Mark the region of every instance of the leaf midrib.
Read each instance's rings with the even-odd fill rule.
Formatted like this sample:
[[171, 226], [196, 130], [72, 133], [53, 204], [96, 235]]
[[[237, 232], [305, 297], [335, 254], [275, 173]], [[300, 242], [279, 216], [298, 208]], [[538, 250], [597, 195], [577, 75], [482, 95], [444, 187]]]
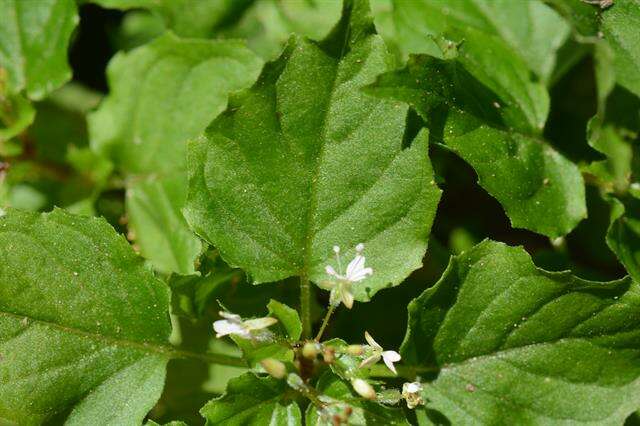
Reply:
[[[324, 112], [320, 135], [320, 147], [317, 154], [317, 157], [311, 177], [310, 198], [310, 204], [305, 222], [305, 243], [303, 251], [303, 262], [299, 274], [303, 280], [309, 280], [309, 272], [311, 265], [311, 257], [314, 235], [312, 232], [316, 217], [319, 203], [318, 196], [318, 183], [322, 160], [325, 154], [325, 149], [327, 141], [328, 125], [328, 119], [333, 104], [335, 92], [337, 86], [340, 67], [348, 41], [349, 34], [351, 30], [351, 25], [348, 25], [340, 55], [335, 63], [335, 69], [327, 103], [327, 107]], [[323, 50], [319, 49], [325, 54]]]
[[111, 336], [88, 331], [60, 324], [50, 321], [34, 317], [27, 315], [23, 315], [12, 312], [0, 311], [0, 316], [4, 316], [14, 320], [27, 321], [69, 334], [97, 341], [104, 344], [139, 350], [144, 352], [161, 354], [170, 358], [174, 352], [171, 347], [149, 342], [143, 342], [127, 339], [118, 338]]

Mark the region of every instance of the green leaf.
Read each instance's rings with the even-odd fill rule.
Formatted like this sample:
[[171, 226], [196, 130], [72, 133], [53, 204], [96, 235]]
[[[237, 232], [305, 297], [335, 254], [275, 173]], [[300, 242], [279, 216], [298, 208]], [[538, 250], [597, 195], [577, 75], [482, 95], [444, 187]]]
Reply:
[[600, 29], [600, 14], [601, 8], [593, 4], [590, 4], [582, 0], [546, 0], [546, 3], [553, 8], [570, 23], [575, 31], [581, 36], [595, 37]]
[[273, 317], [279, 320], [279, 325], [283, 327], [287, 339], [292, 342], [295, 342], [299, 340], [302, 333], [302, 326], [300, 318], [297, 311], [284, 304], [272, 299], [267, 306], [269, 311], [269, 316]]
[[[539, 139], [512, 132], [504, 131], [482, 125], [458, 135], [450, 126], [444, 130], [445, 135], [454, 134], [445, 138], [447, 146], [459, 155], [477, 171], [479, 184], [500, 202], [510, 219], [512, 226], [531, 230], [552, 237], [562, 236], [570, 232], [587, 215], [584, 182], [577, 166]], [[453, 126], [466, 125], [466, 117], [461, 115], [460, 122]]]
[[617, 1], [614, 7], [610, 7], [603, 13], [602, 22], [602, 30], [605, 39], [611, 47], [614, 53], [614, 67], [616, 80], [619, 84], [640, 97], [640, 33], [638, 29], [640, 25], [640, 0]]
[[[377, 403], [365, 400], [357, 396], [351, 389], [350, 385], [342, 380], [337, 376], [327, 371], [320, 379], [317, 385], [317, 389], [324, 397], [328, 397], [332, 399], [334, 403], [327, 405], [330, 407], [340, 405], [351, 407], [352, 412], [348, 419], [348, 425], [409, 425], [401, 409], [388, 407]], [[306, 412], [305, 419], [307, 425], [332, 425], [330, 419], [323, 419], [320, 414], [317, 407], [313, 405], [309, 405]]]
[[251, 49], [265, 59], [271, 59], [278, 56], [291, 33], [295, 33], [315, 39], [323, 38], [331, 29], [340, 16], [340, 1], [322, 1], [234, 0], [205, 1], [199, 0], [93, 0], [104, 7], [123, 9], [144, 8], [151, 10], [164, 21], [165, 26], [182, 37], [240, 39], [245, 39]]
[[640, 200], [632, 196], [628, 196], [620, 200], [612, 198], [611, 224], [607, 233], [606, 240], [607, 244], [616, 255], [633, 279], [640, 282]]
[[[394, 19], [398, 39], [406, 54], [413, 53], [423, 53], [440, 56], [439, 48], [432, 38], [451, 31], [457, 32], [466, 41], [474, 43], [479, 31], [494, 38], [504, 44], [505, 50], [511, 51], [510, 55], [518, 58], [544, 81], [549, 79], [554, 68], [556, 52], [568, 37], [570, 28], [556, 12], [539, 0], [520, 1], [502, 0], [459, 0], [451, 2], [444, 2], [440, 0], [419, 0], [415, 1], [394, 1]], [[492, 59], [498, 62], [502, 60], [501, 56], [492, 51], [493, 46], [489, 45], [479, 52], [485, 65], [491, 65]], [[489, 74], [489, 69], [483, 70]]]
[[23, 131], [32, 123], [35, 117], [35, 110], [29, 101], [21, 95], [6, 95], [2, 90], [2, 83], [0, 80], [0, 154], [4, 156], [6, 153], [4, 148], [4, 142], [9, 140], [20, 134]]
[[406, 68], [382, 75], [367, 91], [378, 96], [401, 100], [413, 106], [426, 121], [432, 135], [443, 140], [447, 148], [459, 155], [476, 170], [481, 185], [502, 204], [514, 227], [524, 228], [553, 237], [568, 234], [586, 215], [584, 184], [578, 167], [552, 148], [527, 128], [524, 112], [518, 102], [508, 101], [507, 86], [500, 89], [486, 85], [471, 74], [472, 67], [458, 58], [465, 54], [461, 53], [455, 59], [446, 61], [424, 56], [412, 57]]
[[229, 92], [248, 86], [254, 81], [261, 63], [241, 42], [181, 39], [168, 33], [148, 44], [126, 53], [119, 53], [110, 62], [107, 73], [110, 85], [110, 94], [105, 99], [98, 110], [89, 117], [90, 130], [93, 147], [111, 158], [123, 170], [129, 173], [160, 173], [171, 172], [183, 169], [186, 152], [185, 141], [197, 135], [225, 108]]
[[277, 319], [278, 323], [270, 327], [269, 330], [275, 333], [275, 341], [254, 341], [248, 340], [232, 335], [232, 339], [243, 352], [243, 357], [248, 361], [250, 365], [256, 365], [258, 362], [267, 358], [272, 358], [285, 361], [292, 361], [294, 356], [291, 344], [299, 340], [302, 333], [302, 324], [297, 311], [278, 301], [271, 299], [267, 305], [269, 316]]
[[133, 240], [139, 245], [141, 253], [144, 257], [151, 259], [158, 270], [165, 273], [177, 272], [183, 274], [191, 274], [195, 273], [194, 264], [195, 260], [202, 250], [202, 244], [187, 227], [184, 219], [180, 210], [186, 199], [186, 176], [179, 174], [160, 177], [149, 177], [133, 181], [129, 183], [126, 194], [126, 208], [128, 213], [129, 225], [133, 232]]
[[0, 16], [4, 17], [0, 30], [0, 70], [4, 69], [8, 74], [8, 83], [9, 91], [15, 93], [25, 90], [29, 98], [42, 99], [47, 94], [71, 78], [71, 70], [67, 62], [67, 48], [72, 33], [79, 20], [77, 14], [75, 2], [70, 0], [44, 0], [36, 1], [4, 0], [0, 2]]
[[542, 424], [579, 423], [619, 424], [639, 406], [640, 368], [637, 359], [639, 353], [640, 287], [628, 278], [607, 283], [584, 281], [567, 272], [551, 273], [536, 268], [525, 250], [486, 240], [466, 253], [453, 258], [441, 280], [409, 305], [409, 327], [401, 351], [405, 363], [439, 370], [436, 380], [425, 386], [424, 396], [430, 407], [442, 412], [455, 424]]
[[130, 196], [127, 201], [128, 212], [132, 218], [132, 227], [143, 254], [149, 258], [159, 270], [187, 274], [193, 272], [193, 263], [200, 250], [201, 243], [189, 229], [180, 212], [186, 197], [186, 140], [203, 131], [208, 123], [224, 109], [230, 92], [247, 86], [255, 80], [261, 61], [239, 41], [181, 40], [168, 33], [148, 44], [127, 53], [120, 53], [109, 63], [108, 72], [111, 92], [97, 111], [89, 117], [92, 148], [113, 160], [121, 171], [137, 178], [128, 180]]
[[234, 425], [254, 426], [283, 425], [302, 425], [301, 413], [297, 403], [292, 399], [291, 392], [285, 381], [274, 379], [270, 377], [259, 377], [252, 373], [247, 373], [237, 378], [230, 380], [225, 395], [209, 402], [202, 408], [201, 413], [206, 420], [207, 425], [229, 426]]
[[152, 11], [163, 19], [165, 26], [182, 37], [197, 38], [207, 38], [212, 36], [217, 28], [224, 25], [237, 14], [242, 12], [252, 1], [246, 0], [226, 0], [212, 1], [190, 0], [91, 0], [105, 8], [128, 9], [144, 8]]
[[293, 36], [281, 58], [266, 66], [255, 86], [231, 98], [229, 109], [211, 124], [204, 135], [189, 146], [189, 194], [184, 216], [200, 236], [217, 247], [229, 265], [241, 267], [258, 283], [278, 280], [291, 276], [301, 276], [318, 282], [327, 278], [324, 266], [335, 261], [332, 246], [342, 246], [344, 258], [350, 260], [358, 243], [365, 243], [365, 256], [376, 272], [362, 284], [354, 286], [356, 300], [366, 300], [381, 288], [398, 283], [421, 264], [440, 193], [434, 181], [427, 150], [427, 133], [420, 133], [409, 147], [402, 147], [407, 109], [398, 103], [370, 97], [358, 89], [372, 82], [377, 74], [389, 70], [393, 61], [373, 27], [367, 6], [361, 1], [347, 1], [342, 21], [325, 41], [319, 43]]
[[[164, 423], [162, 426], [188, 426], [187, 424], [181, 421], [170, 421], [172, 422]], [[161, 426], [160, 424], [159, 424], [152, 420], [150, 420], [145, 423], [146, 426]]]
[[171, 330], [168, 318], [169, 290], [147, 270], [123, 237], [118, 235], [104, 220], [70, 215], [58, 209], [51, 213], [39, 214], [10, 211], [0, 218], [0, 361], [0, 416], [21, 424], [40, 424], [57, 416], [69, 414], [65, 424], [90, 424], [99, 418], [101, 424], [120, 425], [138, 425], [158, 399], [162, 390], [168, 357], [166, 345]]

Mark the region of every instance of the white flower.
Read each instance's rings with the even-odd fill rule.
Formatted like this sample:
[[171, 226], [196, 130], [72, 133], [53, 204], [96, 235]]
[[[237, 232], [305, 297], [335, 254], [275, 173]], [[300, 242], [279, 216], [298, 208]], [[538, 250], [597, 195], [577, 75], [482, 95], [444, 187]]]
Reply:
[[213, 326], [217, 339], [227, 335], [235, 335], [244, 339], [254, 340], [258, 336], [257, 331], [262, 330], [278, 322], [277, 319], [268, 317], [253, 319], [243, 321], [239, 315], [222, 311], [218, 313], [225, 319], [214, 321]]
[[408, 408], [412, 409], [419, 405], [423, 404], [422, 394], [423, 388], [420, 382], [408, 382], [403, 384], [402, 391], [402, 397], [406, 400]]
[[336, 307], [341, 301], [347, 308], [351, 309], [353, 305], [354, 299], [351, 289], [352, 284], [363, 280], [374, 273], [371, 267], [365, 267], [365, 258], [362, 253], [365, 245], [361, 243], [356, 246], [356, 255], [352, 261], [347, 265], [346, 271], [343, 275], [340, 257], [340, 249], [337, 245], [333, 247], [336, 257], [338, 272], [332, 265], [327, 265], [325, 268], [326, 273], [335, 279], [332, 281], [325, 281], [321, 283], [321, 287], [331, 290], [330, 303]]
[[397, 373], [394, 363], [401, 360], [401, 355], [395, 351], [391, 350], [385, 351], [383, 349], [372, 337], [369, 333], [365, 331], [365, 338], [369, 345], [373, 353], [367, 358], [360, 363], [360, 368], [366, 367], [375, 364], [382, 358], [386, 366], [395, 374]]

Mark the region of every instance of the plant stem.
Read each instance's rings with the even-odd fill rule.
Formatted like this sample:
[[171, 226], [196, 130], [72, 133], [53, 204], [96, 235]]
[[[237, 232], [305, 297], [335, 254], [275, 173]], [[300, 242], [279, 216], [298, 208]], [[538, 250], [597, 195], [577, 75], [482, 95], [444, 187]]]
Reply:
[[302, 337], [306, 339], [310, 338], [312, 333], [311, 326], [311, 286], [308, 278], [305, 274], [300, 277], [300, 312], [303, 330]]
[[329, 320], [335, 309], [335, 306], [332, 304], [330, 304], [326, 314], [324, 318], [319, 331], [315, 338], [315, 341], [319, 341], [321, 338], [327, 325], [328, 325]]
[[396, 366], [398, 374], [396, 375], [384, 365], [380, 364], [377, 364], [370, 367], [369, 376], [381, 378], [393, 378], [397, 377], [409, 380], [415, 380], [416, 376], [421, 374], [438, 372], [441, 369], [437, 367], [407, 366], [400, 365]]
[[220, 354], [210, 353], [199, 353], [175, 349], [168, 349], [167, 354], [174, 359], [198, 359], [209, 363], [229, 366], [238, 367], [249, 367], [244, 359], [238, 357]]

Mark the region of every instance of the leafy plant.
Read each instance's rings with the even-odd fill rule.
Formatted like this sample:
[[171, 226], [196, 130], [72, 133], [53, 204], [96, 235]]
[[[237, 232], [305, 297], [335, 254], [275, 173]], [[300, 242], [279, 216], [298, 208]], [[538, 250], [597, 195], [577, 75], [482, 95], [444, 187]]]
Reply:
[[221, 425], [636, 424], [640, 407], [640, 213], [637, 148], [640, 139], [640, 0], [411, 0], [276, 1], [0, 0], [0, 424]]

